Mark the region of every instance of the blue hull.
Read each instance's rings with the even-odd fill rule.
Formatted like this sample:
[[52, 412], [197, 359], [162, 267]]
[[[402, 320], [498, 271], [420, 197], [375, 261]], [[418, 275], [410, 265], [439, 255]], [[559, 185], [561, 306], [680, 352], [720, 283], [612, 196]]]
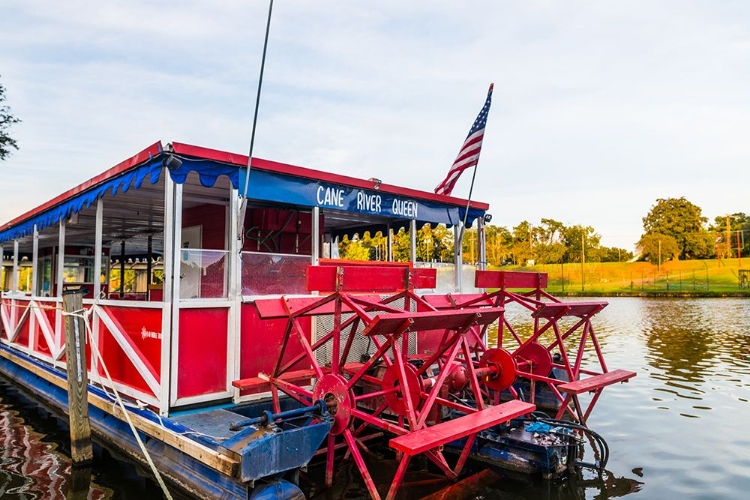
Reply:
[[[194, 436], [193, 441], [235, 459], [237, 464], [230, 476], [171, 445], [139, 430], [140, 437], [161, 474], [174, 485], [193, 495], [208, 498], [240, 499], [257, 498], [296, 499], [305, 497], [295, 485], [278, 479], [287, 471], [293, 471], [307, 464], [330, 430], [330, 420], [322, 419], [303, 428], [292, 426], [284, 427], [246, 428], [245, 445], [228, 449], [222, 446], [234, 435], [236, 443], [244, 432], [228, 433], [229, 420], [238, 420], [261, 413], [269, 407], [267, 403], [231, 408], [237, 412], [212, 409], [192, 413], [187, 417], [162, 418], [148, 410], [129, 408], [130, 413], [176, 434]], [[45, 406], [61, 414], [67, 414], [68, 398], [64, 373], [5, 346], [0, 346], [0, 372]], [[89, 417], [93, 435], [102, 444], [142, 464], [146, 463], [142, 452], [127, 422], [89, 403]], [[98, 387], [88, 386], [89, 394], [109, 402], [111, 398]], [[216, 422], [216, 414], [224, 415], [223, 421]], [[187, 426], [195, 421], [203, 424]], [[221, 438], [222, 432], [227, 436], [226, 440]]]

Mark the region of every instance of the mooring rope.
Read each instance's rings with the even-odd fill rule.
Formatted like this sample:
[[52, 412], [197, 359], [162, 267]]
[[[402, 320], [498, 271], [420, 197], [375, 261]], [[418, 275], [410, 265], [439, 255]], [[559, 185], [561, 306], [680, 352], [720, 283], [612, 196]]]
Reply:
[[150, 455], [136, 429], [131, 419], [123, 401], [118, 392], [112, 379], [94, 338], [90, 325], [90, 316], [96, 306], [96, 302], [91, 308], [70, 312], [63, 311], [63, 316], [71, 316], [81, 318], [84, 320], [88, 337], [107, 378], [110, 383], [118, 405], [121, 407], [124, 416], [142, 452], [165, 496], [169, 500], [173, 499], [160, 473], [156, 467]]

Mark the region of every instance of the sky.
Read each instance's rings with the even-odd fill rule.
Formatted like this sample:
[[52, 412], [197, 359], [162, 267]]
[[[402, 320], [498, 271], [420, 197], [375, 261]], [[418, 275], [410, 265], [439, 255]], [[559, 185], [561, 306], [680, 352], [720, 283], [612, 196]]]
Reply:
[[[444, 178], [484, 102], [491, 81], [495, 87], [472, 199], [489, 203], [493, 224], [511, 228], [525, 220], [537, 226], [543, 218], [594, 227], [603, 245], [633, 250], [643, 231], [642, 219], [659, 199], [686, 197], [712, 222], [718, 216], [750, 210], [750, 1], [587, 1], [309, 1], [277, 0], [274, 4], [254, 151], [256, 157], [430, 191]], [[160, 1], [0, 0], [0, 79], [13, 114], [23, 121], [10, 130], [21, 149], [0, 165], [0, 222], [6, 222], [124, 160], [156, 141], [185, 143], [248, 154], [268, 6], [265, 0]], [[468, 197], [472, 172], [465, 172], [452, 194]]]

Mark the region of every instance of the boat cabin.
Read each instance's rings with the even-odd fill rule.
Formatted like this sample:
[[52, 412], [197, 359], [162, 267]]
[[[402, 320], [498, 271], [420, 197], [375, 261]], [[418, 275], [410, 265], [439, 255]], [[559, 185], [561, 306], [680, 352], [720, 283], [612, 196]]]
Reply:
[[[438, 291], [461, 291], [474, 284], [473, 266], [463, 266], [459, 244], [452, 263], [418, 262], [416, 233], [425, 224], [445, 224], [457, 234], [463, 220], [478, 227], [479, 262], [484, 261], [483, 223], [489, 205], [386, 184], [375, 178], [366, 180], [254, 158], [248, 171], [248, 157], [180, 143], [155, 143], [136, 155], [0, 227], [0, 252], [3, 256], [0, 338], [3, 343], [58, 368], [65, 366], [62, 294], [68, 288], [84, 288], [84, 303], [91, 329], [89, 379], [103, 386], [111, 386], [165, 415], [191, 406], [255, 399], [260, 395], [234, 388], [232, 382], [269, 370], [277, 355], [287, 321], [260, 318], [252, 303], [260, 297], [311, 295], [306, 279], [309, 267], [337, 264], [338, 242], [345, 236], [381, 233], [388, 243], [378, 254], [379, 265], [438, 268]], [[404, 229], [410, 234], [410, 262], [393, 263], [393, 235]], [[315, 320], [306, 319], [310, 337], [315, 338]], [[102, 363], [108, 368], [110, 378], [106, 378]]]

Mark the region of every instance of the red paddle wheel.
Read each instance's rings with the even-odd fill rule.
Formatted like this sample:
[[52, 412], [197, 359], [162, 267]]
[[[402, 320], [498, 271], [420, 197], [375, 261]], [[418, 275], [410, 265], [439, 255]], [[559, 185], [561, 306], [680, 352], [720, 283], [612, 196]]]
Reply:
[[[484, 364], [510, 365], [509, 358], [515, 364], [517, 376], [529, 380], [532, 388], [529, 395], [530, 402], [534, 402], [536, 382], [546, 384], [559, 403], [558, 420], [567, 412], [576, 420], [585, 424], [604, 387], [617, 382], [624, 382], [635, 376], [635, 372], [620, 370], [609, 371], [590, 319], [608, 305], [605, 301], [563, 302], [546, 292], [547, 275], [543, 273], [488, 271], [477, 271], [475, 284], [477, 288], [492, 289], [496, 291], [477, 294], [457, 294], [424, 296], [425, 301], [438, 310], [458, 310], [482, 308], [503, 308], [498, 331], [498, 346], [504, 346], [504, 337], [511, 336], [509, 343], [518, 346], [507, 350], [501, 347], [488, 349], [481, 358]], [[505, 306], [516, 304], [528, 310], [533, 323], [530, 334], [524, 338], [506, 313]], [[507, 381], [495, 383], [489, 379], [486, 386], [494, 391], [493, 398], [496, 403]], [[593, 349], [598, 367], [582, 368], [588, 349]], [[487, 325], [476, 325], [474, 335], [484, 339], [487, 333]], [[577, 395], [586, 392], [595, 394], [585, 406]], [[552, 376], [553, 367], [564, 373], [563, 377]], [[514, 398], [520, 397], [511, 385], [509, 390]], [[505, 370], [509, 378], [511, 370]]]
[[[308, 269], [308, 289], [331, 293], [324, 297], [286, 298], [259, 300], [255, 302], [260, 318], [288, 318], [287, 326], [273, 373], [234, 382], [239, 389], [267, 387], [271, 391], [276, 411], [280, 411], [279, 397], [282, 393], [307, 406], [322, 399], [335, 420], [327, 442], [326, 483], [332, 485], [336, 450], [344, 445], [355, 462], [372, 497], [381, 498], [362, 454], [368, 439], [387, 433], [394, 436], [389, 445], [398, 452], [400, 464], [386, 498], [393, 498], [398, 490], [412, 456], [423, 454], [451, 479], [459, 477], [478, 432], [535, 410], [534, 404], [518, 401], [489, 406], [488, 393], [509, 388], [515, 378], [518, 361], [501, 349], [485, 350], [478, 333], [503, 316], [503, 304], [438, 310], [413, 292], [415, 288], [434, 288], [435, 270], [391, 267], [350, 266], [342, 267], [321, 266]], [[458, 460], [450, 465], [442, 451], [443, 444], [466, 438]], [[312, 332], [299, 319], [319, 316], [332, 317], [332, 327]], [[439, 335], [438, 347], [431, 352], [417, 352], [417, 335]], [[294, 343], [301, 347], [301, 354], [286, 357], [287, 348]], [[442, 419], [449, 410], [461, 416], [457, 418]], [[367, 348], [364, 352], [357, 348], [366, 340]], [[451, 397], [460, 392], [463, 398]]]

